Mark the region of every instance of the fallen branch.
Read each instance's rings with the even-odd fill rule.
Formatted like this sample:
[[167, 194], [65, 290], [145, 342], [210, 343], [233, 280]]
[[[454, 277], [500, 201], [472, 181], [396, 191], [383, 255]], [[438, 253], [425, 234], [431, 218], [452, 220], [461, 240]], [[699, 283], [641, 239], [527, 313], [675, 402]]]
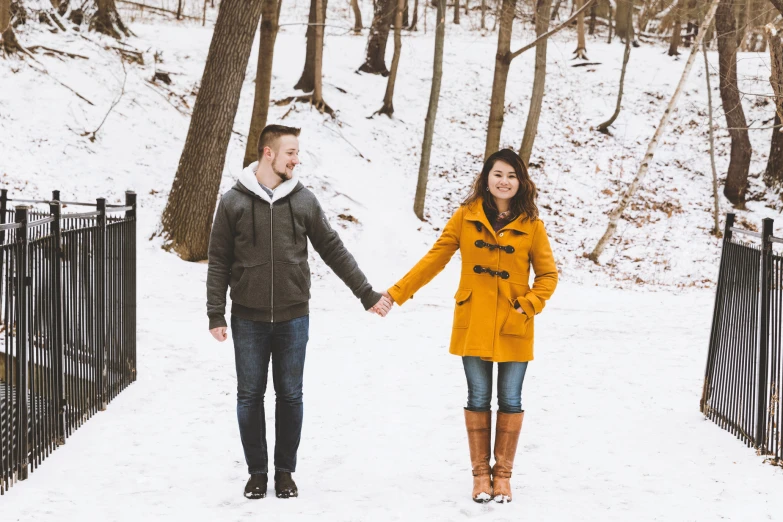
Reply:
[[[143, 9], [148, 9], [154, 11], [172, 15], [177, 16], [178, 14], [177, 12], [158, 7], [152, 6], [145, 4], [131, 1], [127, 0], [117, 0], [118, 2], [135, 6], [139, 7]], [[178, 15], [184, 18], [201, 21], [201, 18], [183, 14]]]
[[24, 53], [30, 57], [32, 61], [36, 63], [41, 67], [40, 69], [31, 65], [28, 61], [27, 63], [34, 69], [48, 76], [56, 82], [70, 91], [78, 97], [88, 103], [89, 105], [94, 106], [95, 104], [72, 88], [55, 77], [48, 71], [44, 65], [35, 58], [35, 55], [30, 52], [25, 48], [20, 45], [19, 47]]
[[582, 67], [594, 65], [601, 65], [601, 62], [582, 62], [580, 63], [572, 64], [571, 67]]
[[41, 45], [34, 45], [27, 48], [29, 51], [33, 52], [38, 49], [41, 49], [45, 51], [66, 56], [70, 58], [78, 58], [88, 60], [89, 57], [82, 55], [65, 51], [60, 50]]

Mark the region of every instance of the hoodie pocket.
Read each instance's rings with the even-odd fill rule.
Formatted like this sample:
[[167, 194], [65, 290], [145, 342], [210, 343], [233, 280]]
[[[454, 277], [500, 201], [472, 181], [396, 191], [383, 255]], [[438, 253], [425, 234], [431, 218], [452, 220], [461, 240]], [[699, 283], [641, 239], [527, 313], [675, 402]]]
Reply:
[[466, 289], [459, 289], [455, 296], [455, 307], [453, 328], [468, 328], [471, 316], [471, 298], [472, 290]]
[[244, 266], [237, 282], [231, 289], [230, 295], [232, 301], [246, 307], [258, 309], [271, 307], [271, 291], [272, 287], [271, 266], [270, 262], [263, 262], [254, 265]]
[[288, 306], [307, 302], [310, 298], [309, 268], [306, 263], [294, 263], [279, 261], [275, 261], [275, 281], [274, 296], [275, 306]]

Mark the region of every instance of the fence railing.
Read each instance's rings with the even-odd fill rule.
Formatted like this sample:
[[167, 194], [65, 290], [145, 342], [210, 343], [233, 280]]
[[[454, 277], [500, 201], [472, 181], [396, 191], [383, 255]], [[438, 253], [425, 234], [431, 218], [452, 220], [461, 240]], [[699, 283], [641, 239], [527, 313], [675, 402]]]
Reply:
[[[58, 446], [97, 411], [104, 410], [109, 402], [136, 378], [136, 194], [127, 191], [125, 205], [108, 205], [102, 197], [94, 203], [62, 202], [58, 191], [54, 191], [52, 201], [8, 199], [7, 190], [0, 190], [0, 495], [17, 480], [23, 480]], [[63, 213], [64, 206], [92, 206], [96, 210], [74, 213]]]
[[727, 214], [702, 397], [700, 407], [703, 414], [750, 446], [754, 446], [759, 454], [770, 455], [773, 463], [780, 464], [783, 457], [781, 422], [780, 395], [783, 377], [783, 257], [775, 252], [774, 244], [783, 244], [783, 239], [773, 236], [773, 219], [762, 220], [762, 232], [756, 232], [734, 227], [735, 214]]

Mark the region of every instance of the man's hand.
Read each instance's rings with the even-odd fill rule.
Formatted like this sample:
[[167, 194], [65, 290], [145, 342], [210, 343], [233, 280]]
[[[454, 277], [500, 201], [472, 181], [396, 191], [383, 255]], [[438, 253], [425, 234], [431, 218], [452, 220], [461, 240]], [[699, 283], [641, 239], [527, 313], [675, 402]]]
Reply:
[[367, 311], [372, 312], [382, 317], [386, 316], [390, 310], [393, 304], [393, 300], [385, 295], [372, 307]]
[[227, 338], [227, 327], [218, 327], [209, 330], [211, 334], [216, 340], [220, 342], [224, 342]]

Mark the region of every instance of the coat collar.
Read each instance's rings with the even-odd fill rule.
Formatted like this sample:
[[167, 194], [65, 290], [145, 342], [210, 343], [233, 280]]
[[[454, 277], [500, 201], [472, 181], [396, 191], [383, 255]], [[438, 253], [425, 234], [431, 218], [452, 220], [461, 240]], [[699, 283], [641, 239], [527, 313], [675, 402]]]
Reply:
[[[481, 198], [467, 205], [468, 216], [467, 219], [471, 221], [476, 221], [481, 223], [485, 227], [494, 235], [497, 235], [490, 223], [483, 209], [483, 199]], [[515, 220], [505, 225], [501, 230], [515, 230], [524, 234], [531, 234], [532, 230], [533, 222], [529, 220], [523, 221], [519, 216]]]

